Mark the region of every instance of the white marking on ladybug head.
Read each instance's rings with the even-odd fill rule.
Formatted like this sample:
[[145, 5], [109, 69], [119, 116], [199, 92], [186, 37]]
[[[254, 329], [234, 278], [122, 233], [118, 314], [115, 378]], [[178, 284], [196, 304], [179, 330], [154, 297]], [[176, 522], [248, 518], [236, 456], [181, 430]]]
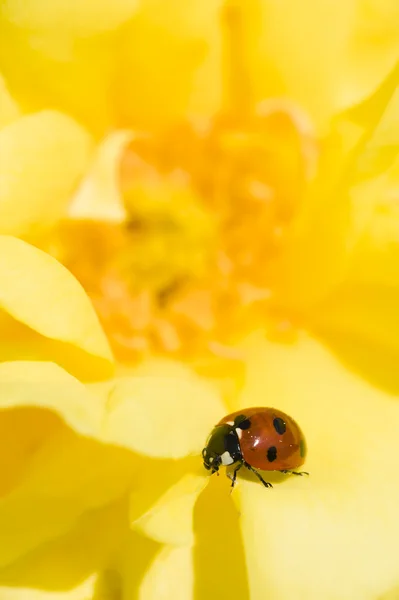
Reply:
[[234, 461], [232, 457], [228, 451], [225, 451], [221, 456], [221, 461], [222, 465], [226, 466], [230, 465], [234, 463]]
[[211, 455], [211, 457], [209, 457], [208, 462], [211, 463], [212, 463], [214, 459]]
[[234, 422], [232, 421], [228, 421], [225, 423], [231, 426], [234, 426]]
[[239, 440], [240, 440], [242, 436], [243, 430], [238, 427], [236, 430], [235, 430]]

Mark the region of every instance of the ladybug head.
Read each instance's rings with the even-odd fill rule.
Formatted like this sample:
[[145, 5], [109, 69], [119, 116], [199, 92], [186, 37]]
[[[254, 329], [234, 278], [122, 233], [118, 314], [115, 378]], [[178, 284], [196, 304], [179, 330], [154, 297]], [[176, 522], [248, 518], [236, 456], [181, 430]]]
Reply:
[[203, 449], [202, 454], [203, 458], [203, 462], [205, 469], [212, 471], [211, 475], [212, 474], [218, 471], [222, 461], [221, 455], [220, 455], [213, 451], [209, 449], [209, 446], [207, 446]]
[[210, 470], [212, 474], [218, 471], [221, 465], [227, 466], [243, 459], [242, 458], [238, 437], [233, 427], [228, 424], [223, 424], [215, 427], [209, 437], [206, 445], [202, 452], [203, 461], [205, 469]]

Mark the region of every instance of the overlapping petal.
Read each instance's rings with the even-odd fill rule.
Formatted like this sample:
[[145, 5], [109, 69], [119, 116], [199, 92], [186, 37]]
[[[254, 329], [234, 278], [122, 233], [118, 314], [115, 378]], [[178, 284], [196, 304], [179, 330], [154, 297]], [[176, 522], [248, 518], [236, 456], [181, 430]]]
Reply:
[[92, 149], [92, 139], [82, 126], [66, 115], [53, 111], [45, 111], [15, 119], [0, 131], [0, 233], [25, 237], [39, 235], [49, 229], [64, 215], [72, 193], [88, 167]]
[[[345, 174], [358, 183], [351, 188], [354, 231], [358, 231], [357, 240], [348, 253], [345, 270], [341, 271], [342, 281], [320, 302], [311, 307], [306, 317], [308, 326], [332, 346], [349, 366], [376, 384], [397, 393], [399, 386], [396, 364], [398, 354], [399, 324], [397, 313], [399, 270], [397, 265], [399, 232], [397, 212], [396, 208], [399, 123], [398, 84], [399, 69], [397, 65], [371, 97], [348, 113], [352, 121], [363, 128], [364, 133], [350, 155], [353, 167]], [[347, 244], [347, 239], [342, 236], [342, 243]]]
[[6, 125], [16, 119], [20, 114], [18, 105], [17, 104], [10, 94], [4, 78], [0, 74], [0, 128]]
[[147, 456], [155, 458], [183, 458], [191, 454], [200, 454], [204, 443], [203, 432], [209, 430], [223, 415], [225, 410], [218, 394], [211, 384], [201, 379], [188, 369], [182, 368], [179, 377], [174, 374], [173, 362], [168, 375], [162, 360], [158, 367], [154, 366], [151, 374], [117, 379], [110, 391], [107, 403], [107, 418], [103, 426], [102, 438], [105, 442], [120, 445]]
[[[10, 81], [13, 89], [29, 108], [43, 108], [51, 97], [53, 106], [77, 116], [97, 132], [104, 133], [111, 124], [141, 126], [147, 124], [163, 126], [186, 111], [209, 115], [220, 103], [220, 50], [218, 12], [220, 0], [201, 3], [169, 4], [167, 10], [164, 3], [142, 2], [135, 17], [136, 0], [120, 0], [113, 4], [102, 2], [83, 7], [78, 3], [57, 2], [48, 12], [43, 1], [33, 0], [31, 13], [19, 8], [19, 3], [10, 1], [3, 13], [3, 42], [0, 54], [0, 64]], [[159, 103], [159, 90], [173, 89], [173, 94], [163, 94], [163, 102]], [[17, 64], [11, 58], [12, 48], [19, 47]], [[148, 68], [148, 61], [154, 62], [154, 68]], [[30, 27], [21, 28], [22, 23]]]
[[106, 137], [96, 149], [91, 165], [80, 187], [77, 191], [68, 209], [68, 214], [73, 218], [103, 220], [110, 222], [122, 222], [126, 220], [126, 210], [123, 204], [120, 186], [120, 161], [126, 146], [134, 135], [128, 131], [119, 131]]
[[173, 600], [186, 600], [193, 595], [194, 572], [193, 565], [192, 548], [189, 546], [164, 546], [160, 551], [149, 568], [140, 587], [138, 595], [139, 600]]
[[[379, 178], [380, 183], [375, 190], [372, 217], [354, 250], [352, 265], [350, 270], [349, 277], [352, 282], [386, 286], [397, 285], [398, 279], [399, 241], [399, 211], [397, 202], [399, 174], [399, 165], [397, 161], [388, 172], [386, 177]], [[358, 205], [362, 202], [359, 196]]]
[[[265, 0], [259, 3], [242, 3], [242, 12], [258, 11], [258, 40], [254, 50], [254, 61], [258, 68], [256, 82], [259, 95], [286, 94], [307, 109], [313, 120], [322, 130], [327, 128], [331, 115], [359, 101], [373, 91], [381, 79], [395, 64], [398, 54], [398, 9], [396, 3], [389, 0], [378, 2], [336, 2], [308, 0], [299, 4], [293, 4], [288, 0], [277, 2]], [[261, 70], [265, 65], [270, 67], [270, 77], [261, 76]]]
[[119, 0], [113, 3], [105, 2], [86, 3], [57, 1], [50, 6], [40, 0], [33, 0], [26, 4], [11, 0], [0, 6], [0, 25], [2, 32], [2, 44], [0, 50], [0, 65], [9, 83], [12, 92], [25, 110], [42, 110], [51, 106], [76, 117], [95, 131], [103, 133], [110, 126], [114, 113], [111, 105], [110, 86], [115, 68], [115, 30], [135, 12], [136, 0]]
[[[229, 109], [247, 108], [268, 96], [287, 95], [303, 105], [324, 129], [333, 113], [358, 101], [373, 89], [383, 74], [392, 67], [397, 57], [397, 8], [390, 0], [377, 3], [364, 2], [332, 3], [309, 0], [297, 8], [286, 2], [225, 2], [210, 0], [199, 5], [193, 2], [169, 4], [167, 10], [162, 2], [141, 2], [136, 9], [136, 0], [121, 0], [111, 5], [105, 2], [83, 7], [77, 3], [68, 6], [60, 0], [49, 10], [43, 0], [30, 0], [28, 10], [23, 10], [18, 2], [9, 0], [3, 9], [5, 40], [0, 60], [14, 87], [29, 106], [42, 107], [45, 99], [51, 97], [56, 106], [81, 117], [94, 128], [102, 131], [115, 118], [119, 125], [162, 127], [185, 114], [209, 116], [223, 104]], [[16, 44], [20, 48], [18, 66], [10, 61], [10, 51]], [[161, 106], [157, 100], [161, 89], [173, 90], [172, 94], [164, 94]], [[112, 38], [96, 39], [95, 34], [110, 31]], [[369, 60], [367, 47], [371, 40], [373, 44], [373, 61]], [[36, 89], [30, 89], [29, 84], [35, 77]], [[96, 103], [90, 107], [90, 97], [96, 97]], [[78, 100], [71, 92], [79, 88]], [[50, 76], [58, 70], [56, 78]]]
[[320, 340], [329, 345], [346, 366], [377, 386], [395, 394], [399, 394], [399, 377], [397, 366], [399, 351], [399, 327], [398, 312], [399, 292], [397, 282], [393, 281], [389, 284], [379, 284], [355, 281], [348, 281], [317, 306], [313, 313], [308, 316], [308, 326]]
[[166, 491], [149, 510], [133, 523], [134, 529], [161, 543], [176, 545], [189, 545], [194, 543], [193, 520], [193, 510], [199, 495], [205, 487], [207, 480], [205, 473], [198, 474], [188, 473]]
[[44, 32], [54, 35], [55, 30], [60, 35], [68, 33], [77, 38], [99, 34], [113, 29], [121, 24], [133, 14], [139, 0], [117, 0], [111, 3], [106, 0], [84, 3], [78, 1], [54, 0], [50, 5], [44, 0], [28, 0], [22, 3], [17, 0], [5, 0], [2, 6], [1, 13], [4, 18], [15, 26], [38, 33]]
[[329, 141], [330, 145], [320, 166], [318, 175], [311, 187], [297, 218], [294, 222], [280, 264], [281, 274], [278, 295], [281, 302], [300, 311], [305, 307], [313, 309], [313, 305], [346, 280], [358, 253], [359, 246], [366, 235], [388, 189], [387, 179], [395, 167], [399, 153], [399, 134], [397, 126], [399, 113], [398, 95], [399, 67], [395, 66], [387, 75], [374, 93], [358, 106], [336, 118], [335, 125], [336, 131]]
[[56, 592], [32, 588], [10, 587], [0, 586], [0, 596], [2, 600], [21, 600], [21, 596], [26, 600], [82, 600], [82, 598], [90, 598], [95, 591], [96, 576], [92, 576], [72, 589], [66, 591]]
[[[133, 15], [138, 4], [137, 0], [118, 0], [112, 3], [105, 1], [83, 3], [76, 0], [72, 2], [57, 0], [49, 5], [43, 0], [31, 0], [22, 4], [17, 0], [6, 0], [0, 8], [0, 23], [2, 30], [2, 46], [0, 52], [0, 61], [17, 95], [21, 97], [23, 105], [32, 108], [47, 108], [51, 97], [50, 105], [72, 113], [82, 114], [79, 105], [84, 105], [83, 110], [91, 123], [89, 108], [89, 97], [90, 91], [97, 100], [91, 103], [91, 108], [96, 117], [106, 118], [108, 109], [106, 95], [111, 75], [110, 69], [111, 65], [107, 52], [112, 54], [113, 48], [110, 38], [115, 30]], [[18, 57], [15, 61], [15, 47], [18, 47]], [[95, 97], [95, 90], [102, 93]]]
[[[69, 365], [75, 363], [75, 368], [81, 368], [81, 374], [85, 371], [84, 360], [80, 367], [76, 363], [82, 363], [82, 356], [77, 351], [87, 354], [87, 369], [90, 370], [89, 355], [98, 362], [98, 378], [102, 378], [110, 374], [112, 355], [107, 341], [91, 303], [80, 284], [64, 267], [53, 258], [40, 250], [16, 238], [9, 236], [0, 236], [0, 278], [1, 282], [0, 305], [4, 312], [43, 336], [65, 344], [65, 355], [69, 354]], [[4, 319], [3, 327], [12, 325]], [[76, 349], [77, 354], [73, 356], [72, 348]]]
[[[178, 0], [172, 0], [166, 8], [162, 0], [142, 2], [136, 15], [121, 33], [119, 40], [116, 85], [114, 98], [121, 124], [142, 128], [156, 129], [162, 128], [188, 114], [206, 118], [220, 106], [222, 86], [220, 75], [221, 45], [219, 23], [222, 0], [209, 0], [200, 3], [190, 0], [183, 4]], [[134, 73], [134, 77], [127, 78], [126, 73]], [[162, 92], [162, 103], [159, 102], [159, 92]]]
[[299, 421], [307, 438], [309, 453], [306, 465], [311, 474], [309, 479], [295, 478], [277, 486], [266, 495], [264, 488], [243, 481], [240, 492], [243, 538], [246, 549], [251, 599], [264, 598], [265, 592], [278, 600], [294, 597], [359, 600], [372, 599], [393, 587], [398, 581], [397, 562], [399, 531], [396, 508], [399, 490], [395, 467], [398, 448], [399, 406], [395, 398], [378, 390], [347, 371], [324, 349], [314, 341], [305, 338], [293, 346], [278, 346], [258, 339], [249, 350], [248, 380], [240, 405], [259, 404], [277, 405]]
[[86, 387], [59, 367], [50, 363], [2, 363], [0, 370], [0, 383], [2, 406], [0, 425], [2, 430], [2, 498], [0, 502], [1, 539], [0, 564], [2, 569], [14, 563], [30, 552], [35, 552], [39, 546], [67, 533], [74, 528], [85, 511], [96, 510], [112, 502], [119, 501], [129, 486], [133, 465], [132, 455], [121, 449], [103, 446], [98, 440], [103, 416], [103, 407], [100, 402]]
[[[95, 396], [78, 380], [54, 363], [34, 361], [14, 361], [0, 363], [0, 409], [5, 409], [34, 407], [51, 411], [55, 413], [68, 425], [79, 434], [94, 437], [98, 436], [103, 416], [102, 405]], [[9, 453], [10, 459], [13, 453]]]
[[39, 545], [0, 571], [0, 581], [3, 585], [42, 589], [60, 595], [79, 586], [82, 581], [86, 580], [86, 589], [91, 590], [91, 594], [87, 598], [92, 598], [100, 587], [104, 587], [104, 580], [101, 576], [112, 557], [127, 534], [125, 514], [126, 503], [122, 501], [117, 501], [95, 510], [85, 511], [64, 534]]
[[[0, 378], [4, 410], [1, 422], [5, 432], [12, 416], [13, 434], [31, 429], [31, 434], [26, 436], [24, 449], [18, 444], [20, 464], [4, 450], [1, 455], [10, 459], [8, 465], [3, 465], [3, 475], [7, 475], [7, 467], [12, 477], [0, 503], [0, 515], [2, 538], [0, 558], [0, 582], [5, 585], [36, 586], [57, 590], [76, 585], [78, 581], [106, 564], [117, 550], [126, 534], [128, 508], [126, 500], [128, 490], [132, 502], [144, 483], [146, 488], [155, 492], [152, 504], [146, 510], [142, 502], [133, 507], [133, 528], [150, 538], [188, 549], [191, 557], [193, 540], [193, 507], [206, 481], [205, 474], [195, 475], [190, 472], [198, 460], [176, 463], [177, 483], [170, 488], [171, 479], [167, 461], [147, 461], [122, 448], [103, 444], [104, 434], [112, 417], [112, 403], [104, 404], [100, 391], [113, 383], [92, 386], [90, 390], [56, 365], [50, 363], [12, 362], [3, 364], [0, 369]], [[211, 426], [202, 422], [205, 418], [217, 419], [223, 409], [214, 392], [196, 376], [180, 365], [161, 361], [149, 368], [163, 374], [163, 394], [156, 394], [153, 403], [147, 389], [140, 386], [133, 398], [136, 410], [127, 413], [116, 445], [124, 445], [124, 429], [130, 429], [133, 440], [140, 425], [144, 427], [147, 440], [155, 440], [156, 454], [190, 453], [193, 444], [185, 430], [191, 419], [180, 410], [191, 405], [192, 420], [198, 424], [202, 447], [204, 430]], [[157, 573], [164, 561], [156, 558], [153, 566], [139, 571], [136, 576], [144, 578], [142, 585], [144, 597], [167, 576], [166, 566]], [[180, 381], [184, 381], [180, 390], [191, 395], [192, 403], [183, 405], [182, 395], [177, 394], [175, 405], [164, 401], [172, 389], [178, 391]], [[172, 432], [163, 434], [153, 410], [155, 401], [162, 414], [164, 430], [167, 423]], [[166, 473], [160, 486], [150, 484], [152, 479], [158, 485], [158, 468]], [[5, 436], [3, 441], [9, 451], [10, 436]], [[150, 447], [140, 449], [150, 455], [155, 452]], [[134, 551], [139, 552], [140, 540], [137, 536]], [[143, 375], [149, 367], [138, 370]], [[157, 442], [159, 432], [162, 439]], [[194, 423], [190, 430], [193, 435]]]

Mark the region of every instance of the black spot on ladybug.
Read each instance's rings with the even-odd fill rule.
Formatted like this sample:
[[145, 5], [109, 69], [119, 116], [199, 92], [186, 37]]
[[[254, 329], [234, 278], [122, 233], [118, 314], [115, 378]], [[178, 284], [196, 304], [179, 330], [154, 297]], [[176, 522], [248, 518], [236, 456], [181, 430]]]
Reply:
[[249, 428], [251, 424], [249, 419], [244, 416], [246, 415], [238, 415], [234, 420], [234, 426], [241, 429], [247, 429]]
[[267, 451], [267, 460], [270, 462], [272, 462], [276, 460], [277, 458], [277, 449], [275, 446], [271, 446]]
[[306, 447], [305, 443], [303, 439], [301, 439], [300, 442], [299, 447], [300, 455], [303, 459], [305, 457], [306, 451]]
[[286, 424], [282, 418], [278, 417], [275, 417], [273, 421], [273, 425], [277, 433], [281, 435], [285, 433], [286, 431]]

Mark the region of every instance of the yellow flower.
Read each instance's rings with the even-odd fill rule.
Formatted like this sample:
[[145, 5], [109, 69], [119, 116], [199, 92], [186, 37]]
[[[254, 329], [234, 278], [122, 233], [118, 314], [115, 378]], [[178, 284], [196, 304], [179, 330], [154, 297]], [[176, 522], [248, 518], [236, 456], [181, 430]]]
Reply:
[[[398, 553], [399, 539], [397, 458], [399, 417], [397, 364], [397, 183], [397, 2], [293, 2], [247, 1], [170, 3], [129, 1], [82, 3], [8, 0], [1, 9], [4, 44], [0, 60], [6, 79], [1, 89], [0, 232], [0, 256], [2, 343], [1, 384], [2, 495], [0, 505], [0, 598], [138, 598], [142, 600], [181, 598], [381, 600], [399, 589]], [[309, 480], [271, 475], [275, 489], [267, 491], [245, 475], [231, 497], [227, 477], [207, 477], [201, 465], [200, 452], [212, 424], [229, 411], [256, 404], [277, 406], [297, 419], [307, 436]], [[59, 257], [84, 285], [128, 374], [115, 376], [108, 341], [82, 286], [49, 252]], [[60, 222], [68, 204], [72, 220]], [[149, 359], [132, 367], [138, 356]]]
[[[64, 598], [117, 597], [172, 598], [209, 597], [227, 594], [233, 598], [289, 598], [298, 593], [310, 598], [375, 598], [397, 584], [398, 488], [395, 474], [398, 443], [399, 406], [393, 398], [350, 374], [329, 352], [304, 336], [297, 345], [277, 345], [255, 335], [247, 344], [247, 381], [234, 405], [224, 406], [211, 386], [180, 365], [159, 360], [140, 367], [134, 375], [84, 386], [73, 375], [77, 367], [83, 373], [89, 358], [96, 361], [99, 375], [110, 360], [108, 347], [83, 290], [65, 269], [46, 254], [13, 237], [1, 236], [0, 273], [4, 284], [1, 302], [3, 311], [37, 331], [37, 338], [51, 336], [81, 359], [67, 372], [53, 362], [16, 360], [0, 366], [2, 393], [2, 499], [0, 505], [2, 541], [0, 578], [3, 598]], [[279, 406], [298, 417], [306, 432], [310, 451], [307, 465], [313, 476], [307, 480], [280, 480], [272, 474], [275, 490], [266, 490], [255, 482], [242, 479], [232, 499], [229, 493], [230, 482], [224, 477], [208, 479], [200, 466], [200, 450], [207, 431], [229, 409], [263, 402], [264, 397], [279, 398]]]

